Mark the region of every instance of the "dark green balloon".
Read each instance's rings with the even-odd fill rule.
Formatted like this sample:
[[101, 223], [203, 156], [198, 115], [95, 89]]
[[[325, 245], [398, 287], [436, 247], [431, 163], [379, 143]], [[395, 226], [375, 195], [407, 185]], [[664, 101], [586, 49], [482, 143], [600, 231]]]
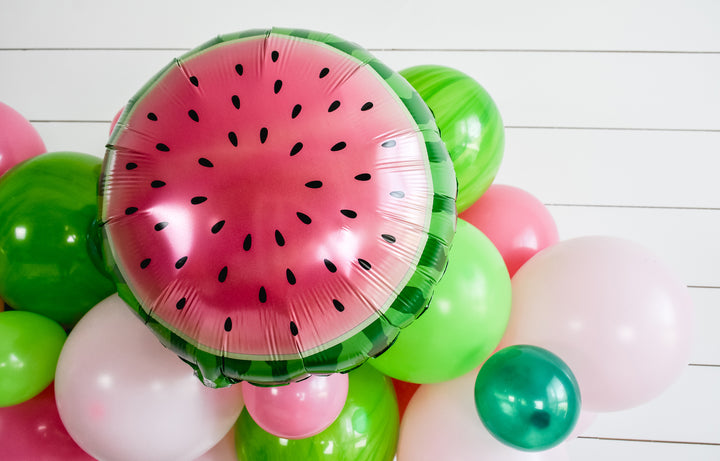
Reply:
[[501, 442], [518, 449], [529, 451], [545, 450], [557, 445], [567, 438], [576, 424], [581, 408], [580, 394], [577, 383], [570, 369], [559, 357], [544, 349], [535, 346], [517, 345], [502, 349], [489, 358], [478, 373], [475, 385], [475, 402], [480, 418], [490, 433]]
[[102, 160], [83, 153], [60, 152], [40, 155], [14, 167], [0, 178], [0, 297], [16, 309], [42, 314], [67, 327], [75, 324], [90, 308], [115, 291], [115, 285], [97, 267], [91, 255], [98, 252], [89, 236], [94, 233], [97, 214], [97, 190]]
[[301, 461], [328, 460], [347, 461], [389, 461], [393, 459], [396, 451], [399, 427], [399, 415], [396, 397], [391, 380], [369, 366], [365, 365], [349, 373], [349, 389], [346, 403], [341, 413], [333, 424], [317, 435], [303, 439], [290, 440], [277, 437], [266, 432], [253, 421], [245, 408], [236, 423], [235, 429], [237, 453], [239, 461], [271, 461], [286, 460]]

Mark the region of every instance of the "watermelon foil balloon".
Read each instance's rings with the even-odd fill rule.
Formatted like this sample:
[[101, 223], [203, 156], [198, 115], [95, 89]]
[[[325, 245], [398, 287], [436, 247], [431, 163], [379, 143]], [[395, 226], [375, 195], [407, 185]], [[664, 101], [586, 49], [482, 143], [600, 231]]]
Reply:
[[456, 182], [452, 164], [428, 107], [405, 80], [362, 48], [329, 34], [273, 28], [220, 36], [168, 64], [130, 100], [110, 137], [101, 182], [101, 218], [107, 262], [114, 268], [120, 294], [169, 348], [194, 367], [206, 386], [223, 387], [242, 380], [263, 384], [278, 384], [297, 380], [313, 373], [345, 372], [389, 348], [399, 332], [423, 311], [445, 266], [456, 220]]

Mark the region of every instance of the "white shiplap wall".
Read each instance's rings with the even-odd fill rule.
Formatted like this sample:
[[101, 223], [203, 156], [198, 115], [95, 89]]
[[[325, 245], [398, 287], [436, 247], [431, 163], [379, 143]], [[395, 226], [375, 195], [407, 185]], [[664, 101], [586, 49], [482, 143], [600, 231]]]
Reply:
[[562, 239], [591, 234], [617, 235], [642, 242], [673, 266], [690, 288], [698, 318], [692, 361], [681, 379], [661, 397], [640, 408], [601, 416], [570, 448], [572, 460], [720, 460], [720, 429], [716, 416], [720, 411], [720, 251], [720, 155], [720, 2], [712, 0], [512, 1], [418, 1], [366, 0], [354, 2], [328, 1], [106, 1], [0, 0], [0, 100], [19, 110], [37, 126], [49, 150], [74, 150], [102, 156], [111, 118], [154, 72], [177, 55], [219, 33], [277, 25], [323, 30], [354, 41], [371, 50], [395, 70], [422, 63], [448, 64], [474, 76], [495, 98], [507, 127], [506, 155], [497, 181], [526, 189], [546, 203], [556, 219]]

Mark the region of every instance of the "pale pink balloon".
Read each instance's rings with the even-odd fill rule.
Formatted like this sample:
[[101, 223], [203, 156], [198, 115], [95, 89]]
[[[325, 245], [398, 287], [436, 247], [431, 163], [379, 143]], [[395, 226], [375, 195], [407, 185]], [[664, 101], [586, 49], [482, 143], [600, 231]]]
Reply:
[[534, 452], [521, 451], [508, 446], [494, 438], [487, 430], [478, 416], [474, 399], [474, 387], [478, 369], [453, 380], [441, 383], [421, 385], [410, 401], [401, 424], [397, 457], [397, 461], [436, 461], [441, 460], [464, 461], [569, 461], [565, 443], [546, 451]]
[[651, 400], [668, 388], [683, 371], [689, 360], [693, 319], [693, 308], [686, 286], [677, 279], [670, 269], [648, 250], [637, 243], [619, 238], [592, 236], [563, 241], [539, 253], [519, 270], [513, 279], [513, 298], [510, 321], [501, 345], [530, 344], [545, 348], [559, 355], [576, 375], [585, 411], [599, 412], [628, 409]]
[[90, 310], [71, 331], [61, 353], [57, 368], [55, 386], [57, 406], [63, 423], [74, 440], [86, 451], [95, 457], [107, 461], [118, 460], [192, 460], [216, 445], [230, 430], [243, 408], [241, 386], [218, 389], [206, 388], [193, 374], [193, 369], [160, 344], [153, 334], [117, 295], [113, 295]]
[[109, 132], [111, 135], [115, 127], [125, 108], [124, 105], [115, 115], [111, 121]]
[[4, 174], [8, 169], [25, 160], [46, 152], [46, 148], [40, 136], [30, 122], [14, 109], [0, 101], [0, 175]]
[[341, 412], [347, 398], [348, 386], [348, 375], [336, 373], [328, 376], [313, 375], [302, 381], [275, 387], [259, 387], [246, 382], [242, 383], [245, 402], [249, 414], [258, 425], [266, 431], [281, 438], [294, 439], [306, 438], [319, 433], [332, 424]]
[[511, 277], [528, 260], [539, 251], [558, 242], [558, 230], [553, 218], [542, 202], [528, 192], [513, 186], [493, 184], [479, 199], [459, 216], [479, 229], [490, 239], [503, 257]]
[[235, 431], [233, 427], [214, 447], [199, 457], [194, 460], [196, 461], [238, 461], [238, 458], [235, 441]]

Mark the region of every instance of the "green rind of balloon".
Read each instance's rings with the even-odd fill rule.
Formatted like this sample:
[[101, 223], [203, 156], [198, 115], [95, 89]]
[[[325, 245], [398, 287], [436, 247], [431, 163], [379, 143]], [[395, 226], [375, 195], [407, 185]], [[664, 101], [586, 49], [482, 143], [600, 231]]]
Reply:
[[235, 426], [236, 448], [239, 461], [274, 461], [281, 460], [308, 461], [318, 460], [391, 461], [395, 454], [399, 430], [399, 413], [394, 390], [390, 380], [367, 365], [349, 373], [349, 388], [346, 404], [335, 422], [322, 432], [309, 438], [293, 440], [282, 439], [266, 432], [252, 420], [245, 408], [241, 414]]
[[[357, 59], [374, 70], [396, 94], [416, 123], [425, 143], [434, 193], [426, 243], [420, 255], [417, 267], [385, 312], [351, 338], [313, 354], [290, 360], [246, 360], [220, 356], [204, 350], [186, 340], [147, 314], [135, 297], [112, 258], [112, 251], [105, 243], [103, 254], [117, 281], [119, 294], [146, 323], [164, 344], [195, 369], [197, 376], [209, 387], [225, 387], [244, 380], [260, 384], [280, 384], [299, 379], [311, 373], [347, 372], [361, 365], [367, 358], [378, 355], [392, 345], [399, 331], [421, 314], [427, 306], [435, 284], [441, 277], [446, 265], [448, 252], [454, 235], [457, 212], [455, 205], [457, 190], [454, 168], [431, 112], [418, 93], [398, 74], [390, 69], [361, 47], [330, 34], [298, 29], [275, 29], [269, 30], [253, 30], [219, 36], [188, 52], [162, 69], [129, 101], [116, 126], [123, 126], [133, 110], [134, 105], [174, 66], [214, 46], [233, 41], [277, 34], [321, 42]], [[111, 136], [108, 147], [112, 145], [121, 130], [117, 130]], [[99, 198], [102, 204], [104, 191], [101, 183]], [[105, 169], [109, 158], [106, 154]]]
[[[499, 111], [494, 101], [485, 89], [471, 77], [455, 69], [437, 65], [421, 65], [399, 71], [417, 91], [433, 112], [442, 137], [454, 165], [458, 183], [458, 194], [457, 203], [458, 211], [462, 212], [478, 199], [492, 183], [500, 167], [504, 151], [504, 125]], [[479, 124], [480, 132], [474, 135], [467, 132], [468, 125], [472, 123]]]

